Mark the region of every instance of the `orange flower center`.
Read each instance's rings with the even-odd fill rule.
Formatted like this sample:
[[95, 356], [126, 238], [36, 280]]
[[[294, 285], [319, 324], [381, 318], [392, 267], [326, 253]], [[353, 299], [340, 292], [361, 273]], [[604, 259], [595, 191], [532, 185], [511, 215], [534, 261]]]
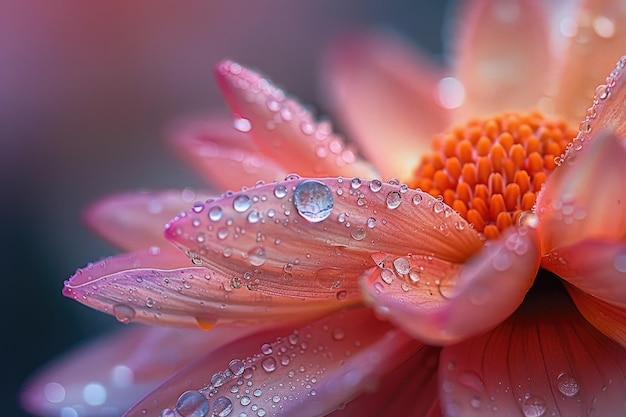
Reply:
[[483, 119], [475, 119], [433, 137], [433, 151], [423, 156], [413, 179], [407, 181], [409, 185], [442, 198], [444, 202], [455, 210], [488, 239], [495, 238], [507, 227], [517, 223], [520, 213], [532, 209], [535, 203], [537, 194], [548, 176], [556, 167], [554, 159], [565, 151], [566, 145], [577, 135], [577, 129], [570, 127], [565, 121], [545, 119], [538, 111], [526, 114], [506, 113]]

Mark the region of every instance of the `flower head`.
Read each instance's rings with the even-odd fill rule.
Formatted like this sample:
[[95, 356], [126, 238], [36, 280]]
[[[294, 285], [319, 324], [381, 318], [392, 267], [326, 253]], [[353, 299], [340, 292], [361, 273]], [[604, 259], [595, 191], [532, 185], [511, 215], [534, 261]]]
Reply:
[[[481, 1], [470, 7], [456, 77], [437, 77], [398, 41], [376, 34], [344, 40], [330, 55], [329, 90], [343, 120], [368, 159], [263, 76], [232, 61], [221, 62], [215, 73], [234, 117], [234, 130], [221, 119], [189, 125], [176, 134], [177, 147], [213, 182], [227, 188], [255, 185], [215, 197], [175, 192], [121, 195], [100, 202], [91, 209], [89, 219], [102, 234], [130, 252], [86, 266], [66, 282], [63, 294], [116, 317], [119, 321], [174, 326], [176, 330], [136, 328], [42, 377], [26, 393], [33, 402], [106, 413], [106, 395], [139, 392], [180, 368], [174, 376], [137, 403], [127, 415], [193, 416], [348, 415], [515, 415], [526, 416], [624, 413], [626, 388], [626, 294], [620, 284], [626, 272], [626, 215], [624, 117], [624, 57], [600, 84], [585, 114], [578, 114], [578, 105], [587, 85], [566, 76], [583, 53], [579, 40], [571, 40], [558, 86], [550, 85], [548, 34], [540, 5]], [[83, 385], [83, 409], [70, 406], [77, 392], [67, 385], [84, 383], [96, 374], [110, 379]], [[606, 25], [592, 21], [596, 34], [587, 43], [601, 43], [610, 38]], [[74, 374], [97, 355], [107, 355], [94, 369]], [[601, 4], [589, 3], [581, 16], [600, 13]], [[608, 51], [593, 48], [585, 51], [603, 61]], [[429, 149], [424, 134], [436, 134]], [[578, 33], [588, 30], [582, 17]]]

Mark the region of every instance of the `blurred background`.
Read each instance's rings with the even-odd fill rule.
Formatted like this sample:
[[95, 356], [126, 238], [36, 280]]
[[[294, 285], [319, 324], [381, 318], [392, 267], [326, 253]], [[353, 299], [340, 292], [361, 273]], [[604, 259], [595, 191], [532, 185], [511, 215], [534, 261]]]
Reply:
[[0, 259], [2, 290], [0, 333], [3, 337], [0, 368], [4, 373], [0, 392], [3, 415], [25, 416], [17, 401], [18, 389], [27, 376], [49, 360], [85, 340], [123, 326], [114, 320], [61, 296], [62, 283], [79, 266], [117, 252], [88, 231], [81, 221], [82, 208], [103, 195], [124, 190], [195, 187], [203, 185], [190, 169], [170, 155], [164, 136], [168, 127], [178, 119], [223, 107], [211, 70], [218, 60], [228, 57], [260, 69], [287, 90], [324, 113], [318, 98], [318, 72], [322, 49], [338, 34], [358, 28], [388, 28], [405, 36], [423, 51], [440, 59], [442, 24], [449, 2], [385, 0], [263, 0], [210, 0], [181, 2], [152, 0], [91, 2], [76, 0], [41, 2], [26, 0], [5, 0], [0, 3]]

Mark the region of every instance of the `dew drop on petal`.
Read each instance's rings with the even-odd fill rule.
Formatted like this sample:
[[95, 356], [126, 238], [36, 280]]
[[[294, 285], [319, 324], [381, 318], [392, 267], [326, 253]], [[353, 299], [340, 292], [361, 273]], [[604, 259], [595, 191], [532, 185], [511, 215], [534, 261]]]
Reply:
[[265, 371], [269, 373], [275, 371], [277, 367], [277, 363], [275, 358], [271, 356], [269, 356], [262, 361], [262, 367]]
[[295, 188], [294, 195], [294, 204], [299, 214], [307, 220], [314, 223], [322, 221], [330, 216], [334, 203], [332, 193], [328, 186], [321, 182], [316, 180], [307, 180], [302, 182]]
[[233, 120], [233, 124], [234, 128], [241, 132], [248, 132], [251, 130], [252, 126], [250, 120], [249, 120], [245, 118], [236, 118], [234, 119]]
[[134, 309], [128, 305], [122, 304], [118, 304], [113, 307], [114, 317], [119, 321], [123, 323], [128, 323], [132, 321], [135, 317], [136, 313]]
[[366, 236], [366, 232], [364, 228], [362, 227], [354, 227], [356, 228], [352, 229], [351, 234], [352, 238], [358, 241], [363, 240]]
[[270, 355], [273, 351], [273, 349], [271, 345], [267, 343], [266, 343], [261, 346], [261, 352], [265, 355]]
[[544, 399], [538, 396], [526, 394], [522, 403], [522, 411], [525, 417], [540, 417], [544, 415], [547, 409], [547, 407]]
[[222, 217], [223, 212], [220, 206], [214, 206], [210, 208], [208, 212], [208, 216], [211, 221], [219, 221]]
[[233, 404], [231, 400], [227, 397], [221, 396], [216, 399], [213, 405], [213, 415], [219, 417], [225, 417], [231, 414], [233, 410]]
[[621, 253], [616, 256], [614, 260], [614, 266], [617, 271], [622, 273], [626, 273], [626, 253]]
[[371, 191], [376, 192], [380, 191], [382, 187], [382, 183], [380, 180], [376, 179], [375, 179], [371, 181], [369, 186]]
[[275, 197], [280, 199], [284, 198], [287, 194], [287, 189], [285, 185], [279, 184], [280, 185], [276, 185], [274, 189], [274, 193]]
[[557, 384], [559, 392], [568, 397], [574, 397], [579, 392], [580, 388], [579, 384], [574, 377], [567, 373], [563, 372], [557, 378]]
[[229, 364], [229, 369], [232, 373], [233, 375], [238, 376], [243, 374], [245, 369], [245, 365], [243, 361], [239, 359], [233, 359]]
[[259, 246], [252, 249], [248, 252], [248, 259], [250, 263], [254, 266], [259, 266], [263, 265], [266, 261], [267, 259], [267, 255], [265, 249]]
[[401, 204], [402, 198], [399, 192], [394, 192], [389, 193], [386, 198], [386, 204], [388, 208], [393, 209], [397, 208]]
[[209, 404], [207, 399], [198, 391], [187, 391], [181, 395], [178, 400], [175, 409], [184, 417], [203, 417], [207, 415], [209, 410]]

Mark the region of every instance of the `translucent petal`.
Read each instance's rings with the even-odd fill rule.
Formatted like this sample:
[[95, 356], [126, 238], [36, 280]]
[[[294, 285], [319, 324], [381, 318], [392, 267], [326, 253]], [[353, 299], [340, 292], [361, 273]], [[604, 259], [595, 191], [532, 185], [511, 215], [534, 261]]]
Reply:
[[229, 194], [206, 205], [200, 213], [190, 211], [173, 221], [166, 233], [169, 239], [212, 269], [221, 270], [226, 267], [239, 274], [249, 274], [254, 282], [249, 286], [269, 295], [274, 294], [304, 299], [316, 298], [320, 299], [351, 298], [354, 292], [358, 292], [357, 279], [365, 269], [375, 265], [371, 257], [374, 252], [397, 254], [427, 254], [443, 260], [458, 262], [463, 261], [483, 245], [476, 232], [455, 212], [433, 197], [420, 191], [410, 190], [405, 186], [358, 179], [302, 179], [294, 177], [279, 183], [262, 185], [237, 193]]
[[262, 153], [253, 141], [249, 133], [245, 133], [235, 129], [231, 120], [224, 117], [212, 116], [206, 121], [190, 121], [182, 124], [172, 132], [171, 139], [177, 150], [202, 174], [206, 181], [223, 190], [230, 189], [237, 189], [254, 184], [259, 180], [272, 181], [284, 178], [286, 171], [274, 161]]
[[[158, 415], [163, 409], [181, 407], [190, 398], [195, 398], [197, 405], [208, 405], [208, 413], [239, 416], [242, 412], [248, 415], [299, 416], [318, 416], [325, 415], [365, 391], [373, 389], [379, 380], [389, 369], [402, 364], [412, 355], [424, 347], [388, 324], [377, 320], [369, 309], [362, 308], [354, 310], [341, 311], [294, 330], [286, 328], [263, 333], [237, 341], [201, 359], [160, 387], [130, 410], [128, 416]], [[179, 399], [179, 396], [189, 389], [193, 393]]]
[[138, 192], [113, 195], [103, 199], [91, 205], [85, 212], [85, 219], [88, 224], [95, 232], [117, 246], [126, 250], [135, 250], [154, 245], [161, 246], [170, 244], [163, 237], [164, 225], [181, 211], [188, 210], [195, 201], [205, 201], [209, 197], [204, 193], [197, 193], [190, 189], [183, 190], [172, 190], [152, 192]]
[[136, 322], [158, 325], [169, 325], [206, 328], [212, 328], [216, 323], [233, 322], [265, 323], [280, 319], [285, 321], [318, 315], [337, 308], [340, 302], [354, 301], [359, 292], [353, 292], [352, 298], [344, 297], [340, 300], [334, 298], [325, 302], [305, 302], [277, 294], [269, 295], [250, 290], [246, 285], [253, 286], [255, 278], [241, 275], [228, 269], [228, 264], [212, 270], [199, 266], [184, 266], [191, 263], [187, 257], [173, 248], [156, 250], [151, 249], [105, 259], [80, 270], [65, 283], [63, 294], [79, 302], [114, 316], [123, 323]]
[[588, 240], [619, 241], [626, 239], [626, 211], [624, 207], [626, 200], [626, 188], [623, 183], [626, 178], [626, 147], [622, 137], [609, 130], [598, 130], [593, 136], [585, 140], [583, 144], [574, 141], [574, 147], [562, 166], [558, 167], [550, 177], [537, 202], [537, 212], [539, 216], [543, 251], [549, 252]]
[[538, 3], [513, 0], [478, 0], [465, 2], [465, 7], [458, 12], [459, 32], [454, 36], [455, 44], [454, 54], [457, 58], [455, 68], [458, 79], [465, 88], [466, 100], [461, 110], [460, 118], [475, 117], [510, 110], [524, 110], [535, 107], [539, 99], [545, 95], [550, 73], [550, 58], [547, 25], [547, 20], [544, 9]]
[[626, 6], [623, 2], [610, 0], [582, 0], [578, 11], [572, 16], [564, 17], [559, 24], [561, 35], [567, 38], [569, 42], [565, 50], [566, 57], [562, 72], [558, 80], [558, 87], [555, 97], [555, 113], [565, 116], [571, 121], [576, 122], [582, 119], [598, 84], [602, 83], [607, 73], [613, 68], [615, 60], [624, 53], [624, 45], [626, 41]]
[[23, 390], [21, 399], [24, 407], [35, 414], [47, 416], [62, 416], [71, 415], [79, 417], [96, 416], [118, 416], [174, 373], [190, 363], [198, 356], [229, 342], [249, 331], [245, 329], [217, 328], [210, 332], [160, 328], [132, 327], [118, 333], [101, 338], [78, 349], [50, 364], [28, 381]]
[[539, 297], [530, 294], [520, 310], [504, 323], [489, 333], [443, 349], [440, 363], [440, 394], [446, 415], [461, 415], [465, 417], [504, 416], [544, 416], [565, 417], [582, 415], [613, 416], [623, 415], [626, 410], [624, 395], [626, 391], [626, 350], [602, 335], [580, 316], [563, 290], [556, 284], [557, 288], [549, 288]]
[[409, 178], [419, 161], [420, 155], [430, 149], [430, 137], [448, 127], [449, 113], [438, 101], [438, 83], [443, 76], [440, 70], [415, 52], [412, 45], [408, 45], [396, 38], [380, 33], [366, 34], [355, 34], [337, 42], [328, 53], [323, 74], [325, 78], [325, 90], [335, 114], [339, 115], [342, 125], [357, 142], [369, 160], [373, 161], [384, 177]]
[[521, 303], [532, 284], [538, 268], [540, 254], [536, 232], [530, 229], [520, 228], [503, 234], [499, 239], [486, 245], [485, 249], [469, 260], [464, 265], [441, 261], [432, 257], [411, 255], [400, 257], [389, 256], [379, 263], [380, 267], [362, 281], [367, 298], [379, 313], [418, 339], [430, 344], [450, 344], [491, 329], [509, 317]]
[[347, 147], [342, 138], [332, 132], [331, 126], [326, 122], [316, 122], [310, 112], [293, 99], [287, 97], [285, 93], [259, 74], [230, 61], [225, 61], [218, 66], [216, 74], [226, 100], [233, 113], [235, 127], [250, 134], [264, 154], [276, 161], [288, 171], [308, 176], [344, 175], [349, 176], [356, 175], [370, 177], [376, 172], [368, 163], [358, 157], [354, 149]]

